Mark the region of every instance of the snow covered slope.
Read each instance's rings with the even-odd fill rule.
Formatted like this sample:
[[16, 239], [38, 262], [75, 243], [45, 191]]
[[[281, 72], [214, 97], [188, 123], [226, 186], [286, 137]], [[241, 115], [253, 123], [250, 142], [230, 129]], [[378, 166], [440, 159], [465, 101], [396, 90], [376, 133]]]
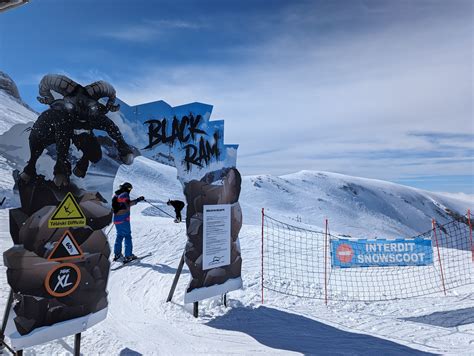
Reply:
[[323, 226], [324, 219], [328, 218], [331, 231], [355, 237], [384, 237], [406, 237], [418, 234], [431, 229], [431, 219], [435, 219], [440, 223], [444, 223], [452, 219], [453, 212], [464, 216], [469, 208], [474, 206], [474, 201], [467, 199], [458, 199], [384, 181], [354, 177], [334, 173], [311, 171], [302, 171], [278, 177], [263, 175], [244, 177], [241, 202], [245, 213], [244, 218], [247, 223], [260, 223], [260, 208], [265, 208], [267, 214], [294, 224], [299, 220], [305, 224]]
[[9, 84], [5, 76], [0, 71], [0, 134], [2, 134], [16, 124], [32, 122], [37, 118], [38, 114], [26, 106], [19, 97], [12, 96], [15, 93], [10, 90], [7, 91], [7, 84]]

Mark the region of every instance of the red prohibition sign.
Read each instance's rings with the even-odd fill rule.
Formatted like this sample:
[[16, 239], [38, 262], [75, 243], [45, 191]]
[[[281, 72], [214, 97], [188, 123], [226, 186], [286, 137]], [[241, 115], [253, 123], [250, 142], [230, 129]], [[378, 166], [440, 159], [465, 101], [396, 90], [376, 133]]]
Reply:
[[351, 246], [347, 244], [342, 244], [337, 247], [336, 254], [336, 256], [339, 261], [343, 263], [350, 263], [354, 255], [354, 252]]

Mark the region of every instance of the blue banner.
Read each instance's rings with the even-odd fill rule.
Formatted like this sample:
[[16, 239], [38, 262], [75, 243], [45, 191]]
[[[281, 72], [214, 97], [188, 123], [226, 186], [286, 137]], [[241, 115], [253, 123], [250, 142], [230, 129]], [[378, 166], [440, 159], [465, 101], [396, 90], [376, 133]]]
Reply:
[[433, 252], [431, 243], [431, 239], [421, 238], [413, 239], [395, 239], [391, 240], [385, 239], [370, 240], [364, 239], [360, 240], [338, 239], [331, 240], [331, 263], [332, 267], [346, 268], [357, 267], [379, 267], [402, 266], [424, 266], [433, 264]]

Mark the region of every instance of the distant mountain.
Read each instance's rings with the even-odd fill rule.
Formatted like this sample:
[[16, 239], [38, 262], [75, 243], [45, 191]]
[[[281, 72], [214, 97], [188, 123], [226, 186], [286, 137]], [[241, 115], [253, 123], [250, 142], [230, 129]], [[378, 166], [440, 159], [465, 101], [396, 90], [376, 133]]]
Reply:
[[281, 216], [288, 217], [290, 222], [324, 226], [324, 218], [328, 218], [331, 231], [356, 237], [390, 236], [394, 237], [414, 235], [431, 229], [431, 218], [435, 219], [440, 223], [446, 222], [457, 216], [466, 214], [468, 208], [474, 205], [472, 200], [454, 198], [440, 194], [379, 180], [360, 178], [333, 173], [312, 171], [302, 171], [297, 173], [276, 177], [268, 175], [261, 175], [245, 177], [242, 189], [244, 208], [255, 216], [259, 209], [265, 207], [268, 214], [277, 218]]
[[17, 87], [14, 81], [5, 73], [1, 71], [0, 72], [0, 89], [11, 96], [16, 99], [21, 100], [21, 98]]

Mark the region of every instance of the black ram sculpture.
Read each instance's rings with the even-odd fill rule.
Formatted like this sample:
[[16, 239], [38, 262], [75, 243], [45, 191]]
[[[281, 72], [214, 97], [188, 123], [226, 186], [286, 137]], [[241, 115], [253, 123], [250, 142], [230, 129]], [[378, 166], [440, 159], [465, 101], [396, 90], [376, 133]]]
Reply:
[[[115, 142], [122, 161], [126, 164], [131, 164], [134, 156], [131, 149], [124, 139], [117, 125], [105, 115], [109, 112], [119, 111], [119, 105], [115, 105], [116, 93], [114, 88], [108, 83], [104, 81], [97, 81], [84, 87], [64, 75], [48, 74], [42, 78], [39, 87], [39, 94], [38, 101], [51, 107], [40, 115], [32, 127], [29, 138], [30, 158], [21, 175], [22, 180], [27, 181], [36, 176], [36, 163], [44, 150], [51, 144], [55, 144], [57, 156], [54, 168], [54, 181], [57, 186], [68, 185], [71, 172], [71, 164], [69, 160], [69, 150], [71, 142], [83, 153], [72, 172], [77, 176], [84, 178], [90, 162], [97, 163], [102, 157], [102, 150], [93, 130], [104, 130]], [[63, 96], [61, 99], [55, 99], [51, 90]], [[108, 98], [106, 105], [100, 102], [100, 98]]]

